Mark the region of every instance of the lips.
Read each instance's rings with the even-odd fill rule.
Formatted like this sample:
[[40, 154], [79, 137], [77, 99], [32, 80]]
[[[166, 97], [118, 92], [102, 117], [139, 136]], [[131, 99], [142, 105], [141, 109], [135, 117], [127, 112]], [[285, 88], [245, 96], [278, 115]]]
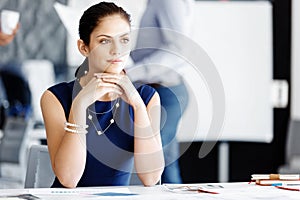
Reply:
[[117, 63], [124, 62], [120, 59], [111, 59], [113, 60], [109, 60], [107, 61], [113, 63]]

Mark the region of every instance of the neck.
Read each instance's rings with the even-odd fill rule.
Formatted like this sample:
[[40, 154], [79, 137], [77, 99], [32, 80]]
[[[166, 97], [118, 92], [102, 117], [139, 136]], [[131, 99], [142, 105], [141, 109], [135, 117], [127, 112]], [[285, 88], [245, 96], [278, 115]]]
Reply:
[[92, 78], [88, 75], [90, 74], [87, 74], [81, 77], [80, 78], [79, 82], [82, 88], [84, 88], [91, 79]]

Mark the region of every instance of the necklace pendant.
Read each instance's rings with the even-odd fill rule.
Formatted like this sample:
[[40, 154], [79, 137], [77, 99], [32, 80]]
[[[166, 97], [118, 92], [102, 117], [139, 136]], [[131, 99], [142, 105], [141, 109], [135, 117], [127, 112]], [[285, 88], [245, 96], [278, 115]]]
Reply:
[[[90, 114], [92, 113], [94, 114], [96, 118], [94, 119], [99, 120], [98, 117], [96, 116], [99, 114], [104, 114], [112, 112], [113, 117], [116, 113], [117, 108], [120, 107], [119, 100], [120, 99], [118, 99], [114, 106], [111, 107], [110, 110], [99, 113], [95, 111], [88, 109], [88, 114], [87, 118], [90, 120], [96, 131], [96, 134], [99, 136], [105, 133], [115, 121], [113, 118], [109, 120], [110, 124], [104, 129], [101, 130], [103, 131], [98, 130], [96, 125], [93, 120], [93, 116]], [[101, 122], [99, 121], [98, 125]], [[115, 106], [115, 110], [114, 108]]]

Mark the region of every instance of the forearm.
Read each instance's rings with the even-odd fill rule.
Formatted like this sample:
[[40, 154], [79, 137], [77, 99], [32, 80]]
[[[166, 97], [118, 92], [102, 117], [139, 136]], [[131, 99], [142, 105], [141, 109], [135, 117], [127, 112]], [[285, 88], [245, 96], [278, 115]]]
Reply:
[[[76, 187], [83, 173], [85, 167], [86, 159], [86, 135], [84, 134], [72, 133], [66, 130], [63, 137], [59, 148], [55, 156], [55, 162], [54, 164], [56, 175], [61, 183], [66, 187], [70, 187], [71, 188]], [[85, 116], [85, 112], [81, 112], [77, 111], [77, 113], [82, 113], [79, 115], [75, 114], [72, 106], [68, 121], [70, 123], [84, 126], [86, 122]]]
[[143, 102], [142, 102], [138, 108], [134, 108], [135, 132], [134, 146], [135, 152], [134, 151], [135, 163], [135, 167], [137, 171], [139, 177], [145, 186], [150, 186], [156, 184], [159, 180], [161, 176], [164, 166], [164, 161], [161, 141], [160, 136], [159, 126], [152, 123], [150, 121], [147, 110]]
[[67, 133], [69, 135], [65, 135], [55, 157], [55, 164], [54, 162], [55, 171], [56, 175], [60, 182], [60, 183], [66, 187], [72, 188], [76, 187], [83, 173], [85, 165], [86, 155], [86, 149], [84, 148], [82, 143], [84, 142], [82, 138], [79, 138], [79, 136], [71, 135]]
[[[164, 167], [164, 159], [162, 150], [158, 150], [158, 151], [150, 153], [143, 153], [139, 154], [135, 153], [134, 157], [135, 161], [135, 168], [137, 172], [138, 176], [143, 184], [146, 186], [152, 186], [158, 183], [161, 177]], [[141, 145], [145, 145], [144, 142], [135, 142], [141, 144], [136, 144], [135, 146]]]

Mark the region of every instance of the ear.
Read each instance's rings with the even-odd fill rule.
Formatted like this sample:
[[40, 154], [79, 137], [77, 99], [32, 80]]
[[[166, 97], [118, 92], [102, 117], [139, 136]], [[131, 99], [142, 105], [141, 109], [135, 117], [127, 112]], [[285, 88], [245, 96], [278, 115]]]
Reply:
[[89, 49], [87, 45], [82, 41], [84, 40], [79, 39], [77, 42], [78, 49], [83, 56], [88, 57], [89, 53]]

